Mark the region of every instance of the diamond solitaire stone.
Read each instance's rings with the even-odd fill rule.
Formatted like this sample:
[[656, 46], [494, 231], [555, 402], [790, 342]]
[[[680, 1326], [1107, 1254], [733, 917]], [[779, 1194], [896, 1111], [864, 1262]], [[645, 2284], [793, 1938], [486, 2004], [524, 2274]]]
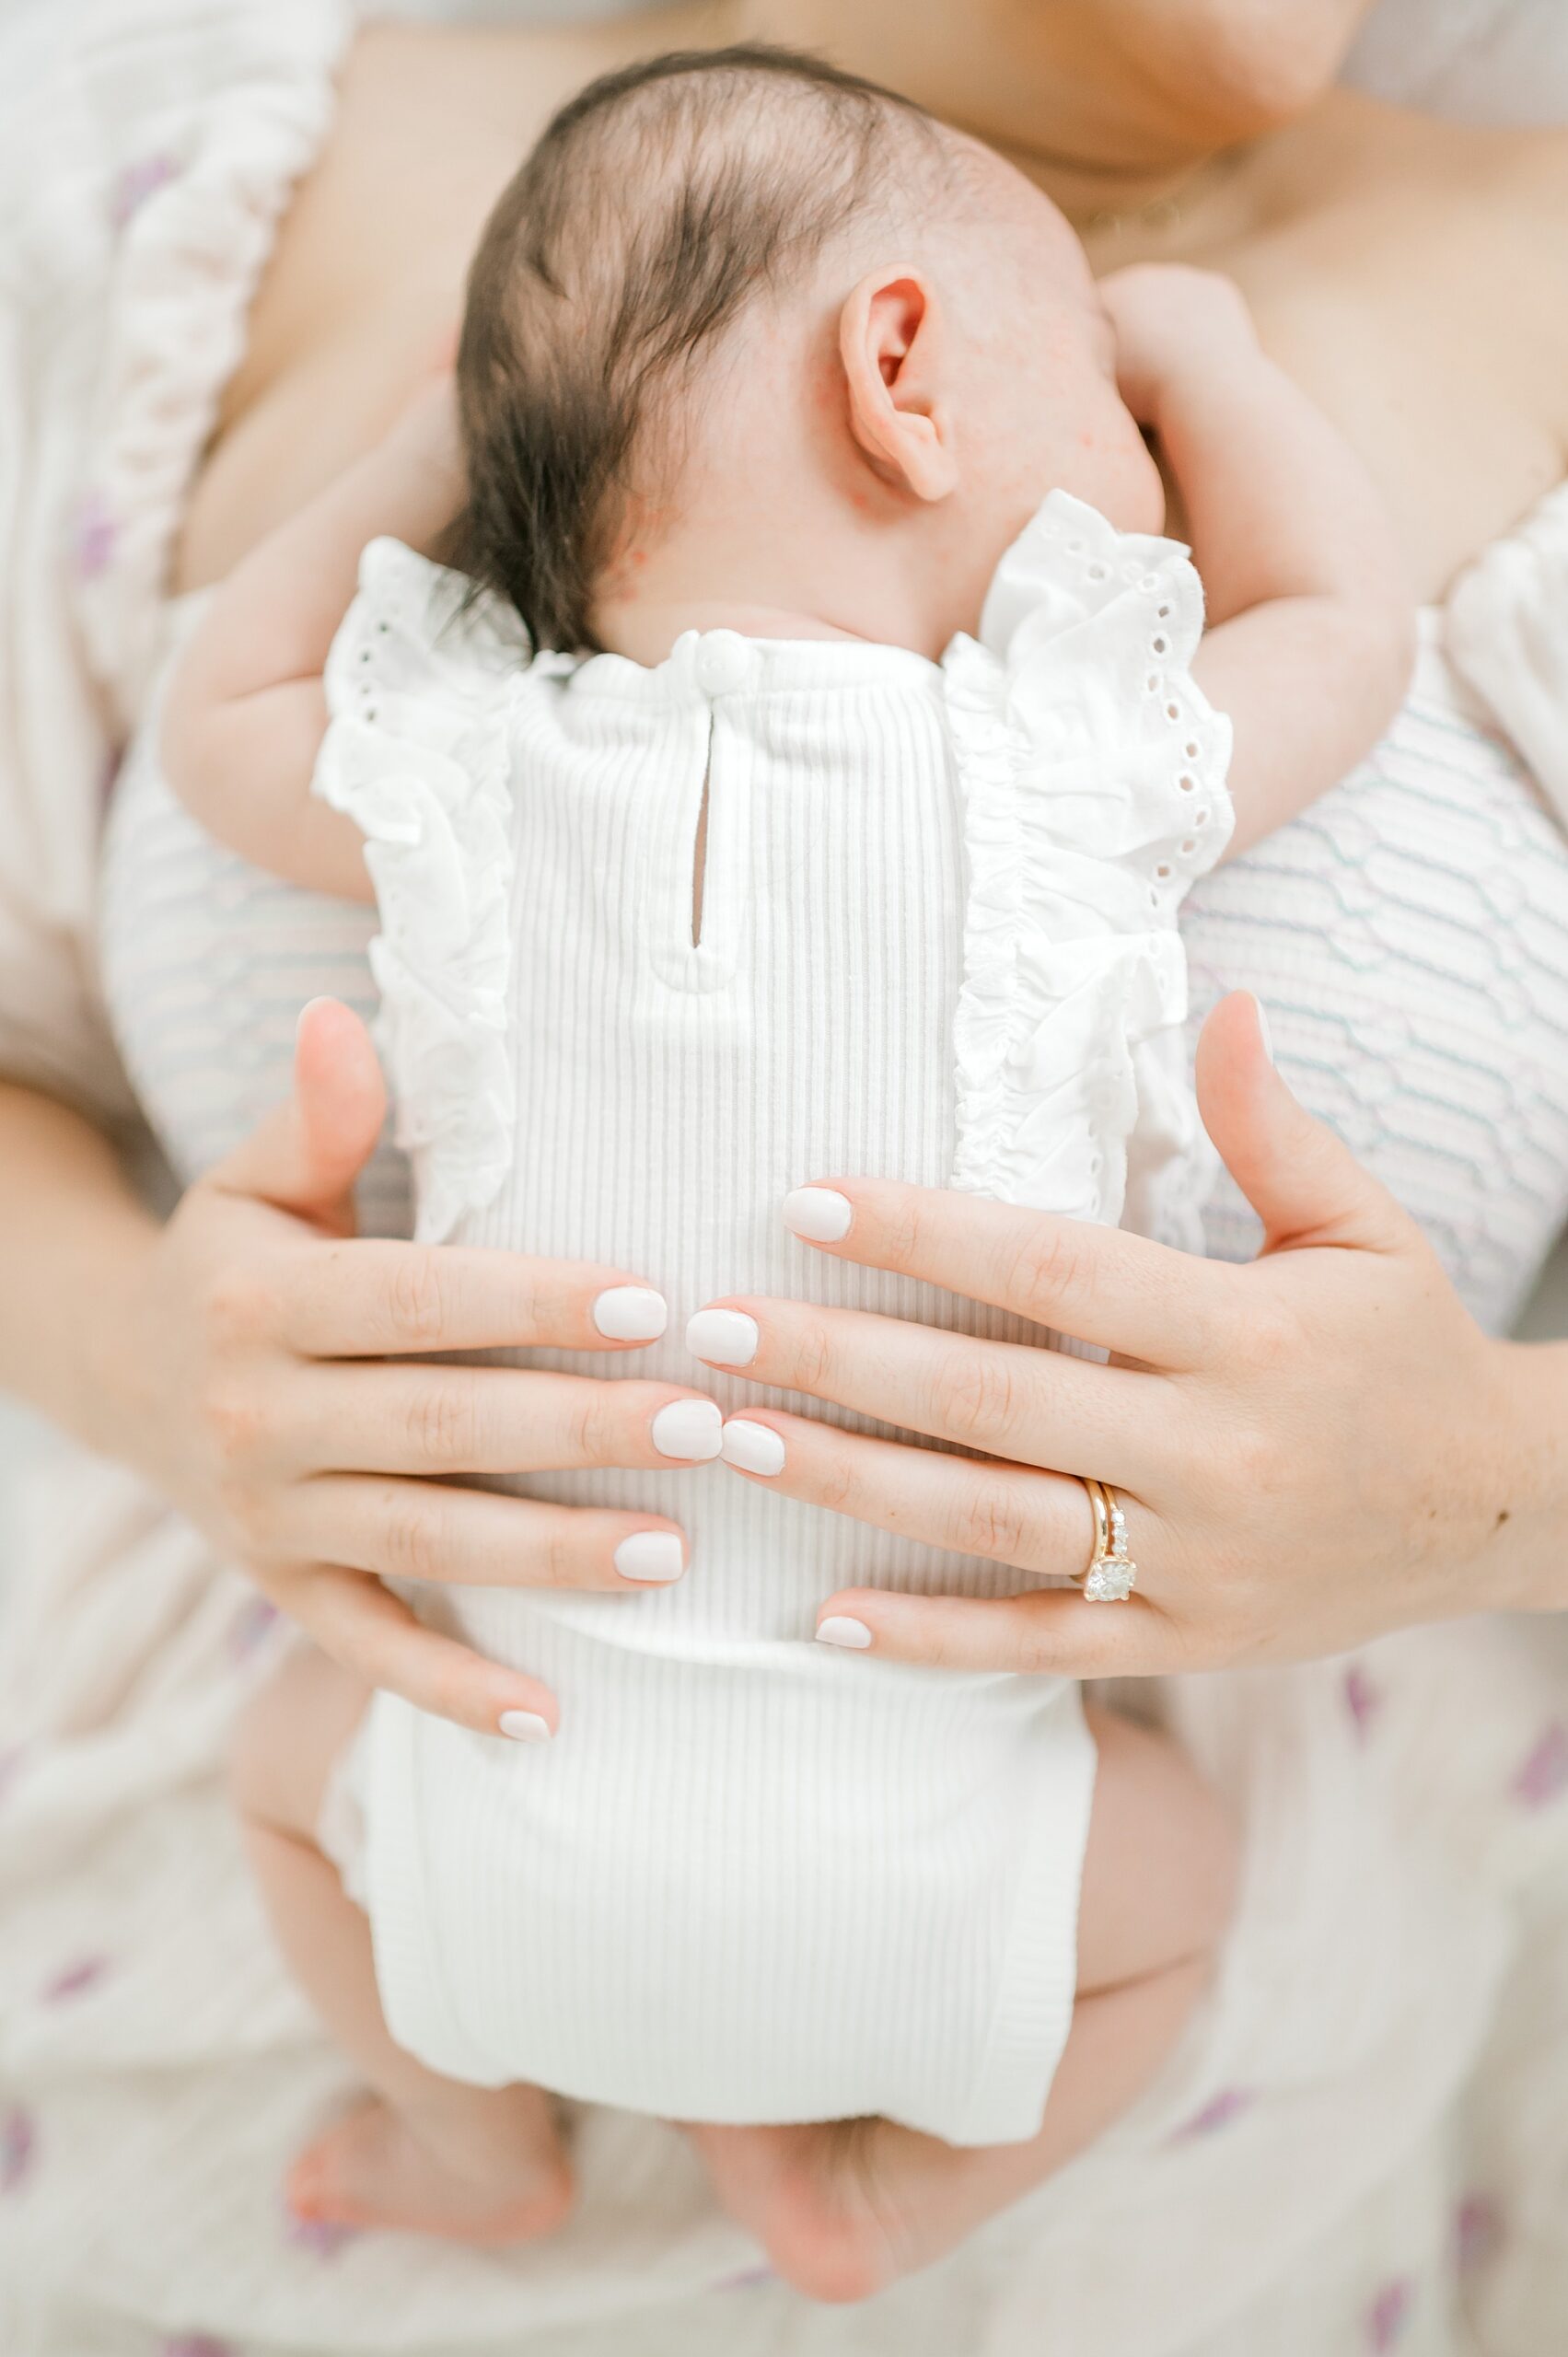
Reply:
[[1084, 1580], [1083, 1593], [1086, 1600], [1109, 1602], [1127, 1600], [1132, 1595], [1135, 1580], [1135, 1567], [1130, 1560], [1106, 1557]]

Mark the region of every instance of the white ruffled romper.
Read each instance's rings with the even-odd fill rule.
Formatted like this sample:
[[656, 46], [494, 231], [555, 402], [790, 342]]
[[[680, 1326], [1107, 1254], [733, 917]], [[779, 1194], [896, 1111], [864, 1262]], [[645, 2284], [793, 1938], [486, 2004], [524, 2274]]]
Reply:
[[[780, 1199], [803, 1180], [854, 1172], [969, 1189], [1202, 1247], [1196, 1218], [1207, 1173], [1180, 1041], [1187, 986], [1177, 911], [1229, 835], [1228, 729], [1191, 679], [1202, 597], [1182, 548], [1129, 536], [1057, 492], [999, 566], [978, 641], [958, 639], [940, 666], [889, 647], [688, 633], [653, 670], [616, 656], [526, 658], [494, 608], [462, 610], [453, 580], [393, 541], [374, 543], [327, 671], [331, 714], [317, 789], [364, 829], [379, 903], [382, 1044], [428, 1238], [623, 1263], [666, 1293], [670, 1331], [638, 1360], [527, 1353], [520, 1363], [700, 1381], [726, 1409], [801, 1401], [696, 1367], [680, 1341], [688, 1314], [723, 1294], [792, 1295], [983, 1333], [1045, 1339], [999, 1314], [804, 1248], [781, 1225]], [[1077, 1900], [1095, 1759], [1072, 1682], [914, 1670], [810, 1642], [819, 1600], [850, 1582], [979, 1595], [1016, 1592], [1019, 1575], [806, 1507], [715, 1468], [530, 1477], [530, 1495], [670, 1514], [692, 1542], [686, 1578], [634, 1596], [420, 1587], [424, 1615], [549, 1682], [562, 1704], [557, 1740], [535, 1748], [479, 1736], [379, 1696], [353, 1762], [366, 1829], [360, 1874], [389, 2020], [398, 2039], [438, 2071], [686, 2119], [772, 2123], [882, 2113], [960, 2144], [1021, 2140], [1035, 2132], [1071, 2018]], [[700, 938], [693, 940], [693, 863], [706, 802]]]

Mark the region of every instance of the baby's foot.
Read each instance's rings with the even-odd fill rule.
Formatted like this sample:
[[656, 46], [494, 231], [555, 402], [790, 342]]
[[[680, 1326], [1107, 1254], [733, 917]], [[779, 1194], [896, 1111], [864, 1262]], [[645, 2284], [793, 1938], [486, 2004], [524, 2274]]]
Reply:
[[436, 2114], [401, 2113], [377, 2098], [354, 2110], [319, 2137], [297, 2159], [285, 2185], [288, 2205], [300, 2219], [344, 2226], [416, 2232], [472, 2245], [506, 2245], [540, 2238], [564, 2222], [574, 2191], [547, 2098], [531, 2086], [481, 2095]]
[[761, 2241], [779, 2276], [815, 2300], [859, 2302], [947, 2253], [1012, 2195], [987, 2183], [989, 2154], [959, 2150], [883, 2120], [872, 2119], [807, 2127], [744, 2129], [703, 2126], [691, 2131], [726, 2210]]

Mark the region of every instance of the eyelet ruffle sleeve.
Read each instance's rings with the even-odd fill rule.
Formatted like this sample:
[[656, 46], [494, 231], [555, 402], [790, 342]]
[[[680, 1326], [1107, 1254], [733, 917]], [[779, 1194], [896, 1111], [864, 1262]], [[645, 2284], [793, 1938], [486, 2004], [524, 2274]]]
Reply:
[[1233, 829], [1226, 776], [1232, 733], [1190, 674], [1202, 626], [1202, 590], [1184, 548], [1165, 539], [1121, 535], [1093, 509], [1058, 491], [1003, 561], [987, 600], [980, 641], [958, 639], [944, 665], [964, 807], [969, 882], [964, 976], [954, 1026], [958, 1098], [955, 1184], [1004, 1200], [1130, 1227], [1201, 1250], [1200, 1213], [1210, 1178], [1209, 1153], [1188, 1084], [1182, 1032], [1188, 977], [1176, 920], [1189, 885], [1215, 864]]
[[442, 1241], [461, 1217], [491, 1202], [509, 1168], [516, 1122], [516, 1082], [506, 1036], [513, 867], [507, 726], [515, 684], [527, 674], [528, 654], [489, 600], [462, 609], [462, 580], [386, 538], [371, 543], [362, 557], [359, 593], [334, 641], [324, 676], [331, 722], [318, 761], [313, 790], [363, 830], [382, 925], [369, 954], [382, 1004], [377, 1035], [394, 1102], [397, 1140], [414, 1164], [421, 1240]]

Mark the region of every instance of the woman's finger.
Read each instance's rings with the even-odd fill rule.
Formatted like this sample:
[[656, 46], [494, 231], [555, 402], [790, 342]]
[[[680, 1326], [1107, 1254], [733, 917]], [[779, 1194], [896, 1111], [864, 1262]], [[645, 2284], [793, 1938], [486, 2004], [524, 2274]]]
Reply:
[[354, 1185], [380, 1138], [386, 1109], [385, 1087], [373, 1044], [362, 1019], [336, 1000], [319, 999], [307, 1005], [298, 1021], [292, 1095], [209, 1175], [205, 1183], [216, 1192], [254, 1197], [344, 1236], [354, 1230]]
[[415, 1707], [482, 1734], [528, 1741], [546, 1740], [555, 1732], [559, 1715], [554, 1696], [540, 1681], [490, 1661], [453, 1639], [424, 1628], [402, 1602], [373, 1578], [331, 1565], [306, 1565], [271, 1583], [273, 1597], [330, 1656], [370, 1685], [397, 1694]]
[[1005, 1464], [970, 1459], [843, 1431], [826, 1423], [772, 1411], [733, 1417], [725, 1427], [725, 1463], [771, 1489], [925, 1544], [1011, 1565], [1027, 1573], [1069, 1577], [1086, 1569], [1093, 1548], [1094, 1522], [1085, 1488], [1079, 1480]]
[[1143, 1596], [1117, 1604], [1089, 1602], [1074, 1590], [1054, 1590], [999, 1599], [932, 1597], [877, 1589], [852, 1589], [834, 1594], [819, 1608], [816, 1631], [821, 1642], [900, 1662], [950, 1669], [1064, 1676], [1079, 1679], [1172, 1674], [1190, 1666], [1185, 1641], [1176, 1622]]
[[959, 1192], [852, 1178], [797, 1189], [784, 1200], [784, 1220], [800, 1238], [845, 1259], [927, 1281], [957, 1294], [1005, 1308], [1036, 1323], [1148, 1364], [1177, 1370], [1202, 1363], [1231, 1310], [1236, 1273], [1117, 1228], [1096, 1225]]
[[276, 1325], [281, 1339], [302, 1356], [356, 1358], [530, 1346], [596, 1350], [642, 1347], [663, 1333], [668, 1314], [662, 1295], [625, 1273], [603, 1265], [555, 1261], [490, 1249], [346, 1239], [324, 1250], [315, 1245], [277, 1277]]
[[291, 1406], [296, 1438], [282, 1448], [309, 1470], [414, 1475], [505, 1474], [591, 1468], [664, 1469], [716, 1455], [720, 1427], [717, 1403], [674, 1385], [632, 1380], [605, 1381], [550, 1372], [424, 1364], [307, 1366]]
[[559, 1505], [424, 1481], [331, 1475], [295, 1487], [286, 1508], [287, 1526], [277, 1534], [280, 1553], [316, 1558], [385, 1578], [468, 1585], [613, 1590], [668, 1584], [683, 1573], [687, 1550], [678, 1524], [653, 1515]]
[[1109, 1367], [1033, 1346], [993, 1343], [871, 1314], [829, 1309], [786, 1300], [736, 1299], [698, 1313], [687, 1329], [689, 1347], [715, 1365], [737, 1368], [759, 1382], [808, 1394], [889, 1423], [1023, 1464], [1091, 1469], [1098, 1477], [1141, 1492], [1169, 1455], [1170, 1388], [1163, 1376]]
[[1196, 1058], [1196, 1086], [1204, 1122], [1228, 1168], [1265, 1225], [1265, 1253], [1317, 1246], [1387, 1252], [1422, 1244], [1418, 1226], [1334, 1133], [1305, 1110], [1275, 1070], [1258, 1001], [1249, 993], [1237, 993], [1219, 1003], [1202, 1028]]

